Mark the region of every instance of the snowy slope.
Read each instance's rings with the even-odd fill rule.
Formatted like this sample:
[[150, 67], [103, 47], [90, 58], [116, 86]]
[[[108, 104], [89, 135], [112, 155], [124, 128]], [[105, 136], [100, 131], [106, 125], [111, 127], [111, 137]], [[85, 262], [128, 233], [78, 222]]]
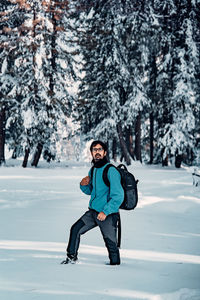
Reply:
[[199, 220], [200, 204], [200, 189], [192, 186], [191, 174], [185, 169], [166, 168], [134, 164], [130, 168], [139, 180], [140, 201], [136, 210], [132, 212], [121, 211], [122, 225], [122, 243], [121, 256], [122, 264], [118, 266], [108, 266], [104, 263], [108, 261], [106, 250], [99, 230], [95, 228], [82, 237], [79, 255], [79, 263], [75, 265], [60, 265], [60, 261], [65, 258], [65, 249], [70, 227], [87, 209], [88, 197], [79, 191], [79, 182], [83, 176], [87, 175], [89, 165], [79, 164], [70, 164], [57, 168], [38, 168], [4, 167], [0, 168], [0, 300], [59, 299], [107, 299], [188, 300], [200, 300], [200, 224]]

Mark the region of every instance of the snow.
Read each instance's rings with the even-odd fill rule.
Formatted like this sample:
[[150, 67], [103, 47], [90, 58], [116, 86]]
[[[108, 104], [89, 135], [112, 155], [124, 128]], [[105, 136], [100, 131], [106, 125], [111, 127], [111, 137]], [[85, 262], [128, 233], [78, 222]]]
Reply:
[[23, 118], [24, 126], [26, 129], [30, 129], [31, 128], [33, 123], [35, 122], [35, 124], [37, 119], [36, 117], [33, 110], [30, 108], [26, 109], [28, 110], [23, 110], [22, 114]]
[[200, 188], [192, 186], [192, 178], [190, 170], [186, 168], [176, 169], [172, 167], [164, 168], [157, 166], [145, 166], [134, 162], [130, 169], [139, 180], [139, 204], [135, 210], [129, 212], [121, 211], [122, 227], [122, 241], [121, 256], [122, 264], [118, 266], [109, 266], [104, 264], [108, 261], [107, 253], [99, 230], [96, 228], [82, 236], [79, 254], [79, 262], [75, 265], [61, 265], [60, 263], [65, 257], [65, 250], [71, 225], [87, 210], [88, 197], [79, 191], [79, 183], [82, 177], [86, 175], [91, 163], [78, 163], [68, 162], [47, 167], [42, 161], [37, 169], [29, 168], [24, 169], [16, 165], [12, 161], [8, 161], [7, 167], [0, 167], [0, 300], [18, 300], [37, 299], [41, 300], [62, 299], [105, 299], [186, 300], [200, 300], [200, 226], [199, 219], [200, 197]]
[[2, 75], [6, 72], [7, 68], [7, 59], [6, 57], [3, 61], [1, 68], [0, 75]]

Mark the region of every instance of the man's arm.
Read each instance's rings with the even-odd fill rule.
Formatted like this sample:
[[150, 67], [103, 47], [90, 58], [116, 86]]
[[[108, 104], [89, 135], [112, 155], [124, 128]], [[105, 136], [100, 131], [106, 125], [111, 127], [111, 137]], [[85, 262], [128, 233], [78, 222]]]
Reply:
[[80, 183], [80, 188], [82, 191], [83, 192], [88, 195], [91, 195], [92, 190], [92, 186], [90, 182], [90, 178], [91, 177], [87, 176], [83, 178]]
[[81, 180], [80, 185], [85, 186], [89, 184], [90, 182], [90, 178], [91, 177], [87, 176], [85, 177]]

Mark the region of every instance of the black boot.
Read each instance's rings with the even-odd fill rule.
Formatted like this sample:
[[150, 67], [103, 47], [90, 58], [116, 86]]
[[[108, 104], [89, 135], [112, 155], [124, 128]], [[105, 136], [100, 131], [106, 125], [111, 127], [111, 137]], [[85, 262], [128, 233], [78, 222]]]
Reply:
[[75, 264], [76, 263], [78, 259], [77, 256], [69, 255], [68, 255], [66, 259], [61, 262], [61, 264]]

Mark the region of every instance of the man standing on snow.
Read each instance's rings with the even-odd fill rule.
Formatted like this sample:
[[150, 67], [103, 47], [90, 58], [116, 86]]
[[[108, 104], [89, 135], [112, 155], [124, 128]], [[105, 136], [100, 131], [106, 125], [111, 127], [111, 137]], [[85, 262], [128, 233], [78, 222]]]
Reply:
[[80, 183], [80, 189], [86, 194], [91, 196], [89, 203], [89, 210], [71, 227], [69, 241], [67, 249], [67, 258], [61, 264], [75, 263], [77, 261], [79, 244], [80, 242], [80, 236], [96, 226], [99, 226], [109, 255], [110, 265], [120, 265], [120, 257], [119, 250], [117, 246], [117, 225], [119, 217], [119, 208], [124, 198], [124, 192], [121, 183], [121, 178], [119, 172], [113, 167], [109, 168], [107, 176], [110, 183], [110, 188], [103, 182], [103, 171], [106, 166], [109, 163], [106, 157], [107, 151], [107, 146], [102, 141], [93, 141], [90, 148], [92, 158], [93, 168], [90, 169], [89, 174], [90, 175], [83, 178]]

